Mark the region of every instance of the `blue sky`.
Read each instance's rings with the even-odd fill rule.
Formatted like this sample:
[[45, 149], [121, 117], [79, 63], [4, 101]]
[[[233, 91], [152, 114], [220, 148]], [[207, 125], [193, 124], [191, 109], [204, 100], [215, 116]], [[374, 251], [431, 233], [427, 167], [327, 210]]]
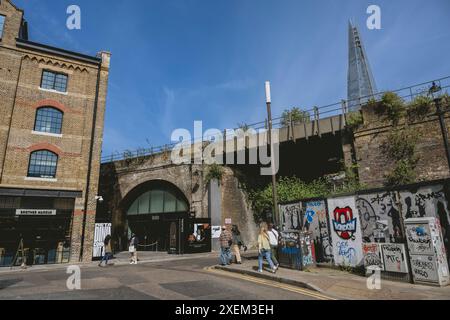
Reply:
[[[193, 129], [193, 120], [202, 120], [204, 128], [234, 128], [239, 123], [251, 123], [263, 120], [265, 116], [264, 82], [269, 79], [272, 84], [273, 114], [280, 115], [284, 109], [296, 106], [309, 109], [313, 106], [337, 102], [346, 97], [348, 26], [348, 19], [352, 18], [360, 28], [379, 91], [393, 89], [450, 75], [450, 0], [425, 1], [419, 0], [396, 1], [328, 0], [145, 0], [13, 0], [16, 5], [24, 9], [30, 28], [30, 40], [94, 55], [101, 50], [112, 51], [112, 63], [105, 124], [104, 155], [123, 150], [169, 143], [172, 131], [177, 128]], [[66, 8], [73, 3], [79, 5], [82, 11], [82, 29], [70, 31], [66, 27]], [[369, 30], [365, 27], [367, 18], [366, 9], [371, 4], [380, 5], [382, 12], [382, 30]]]

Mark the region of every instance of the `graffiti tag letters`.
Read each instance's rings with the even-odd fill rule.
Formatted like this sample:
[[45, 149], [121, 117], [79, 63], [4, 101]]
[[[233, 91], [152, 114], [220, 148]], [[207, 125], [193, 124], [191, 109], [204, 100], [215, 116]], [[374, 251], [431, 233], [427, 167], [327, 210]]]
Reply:
[[353, 212], [350, 207], [340, 208], [339, 207], [334, 210], [334, 214], [333, 227], [338, 236], [342, 239], [346, 240], [350, 240], [350, 239], [354, 240], [354, 235], [357, 229], [357, 219], [353, 217]]

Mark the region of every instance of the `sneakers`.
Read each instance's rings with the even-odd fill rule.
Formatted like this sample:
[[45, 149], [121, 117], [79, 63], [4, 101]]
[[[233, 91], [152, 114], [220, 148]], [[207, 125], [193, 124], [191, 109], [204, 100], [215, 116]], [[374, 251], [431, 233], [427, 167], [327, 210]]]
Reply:
[[258, 270], [258, 273], [263, 273], [263, 270]]

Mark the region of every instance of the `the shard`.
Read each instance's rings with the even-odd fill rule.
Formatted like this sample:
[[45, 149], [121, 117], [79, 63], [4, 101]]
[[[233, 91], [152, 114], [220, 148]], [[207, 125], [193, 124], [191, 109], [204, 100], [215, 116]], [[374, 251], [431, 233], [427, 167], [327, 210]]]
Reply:
[[361, 105], [368, 101], [372, 95], [377, 93], [376, 85], [372, 73], [364, 46], [358, 29], [350, 20], [349, 25], [349, 58], [348, 81], [348, 109], [350, 112], [359, 110]]

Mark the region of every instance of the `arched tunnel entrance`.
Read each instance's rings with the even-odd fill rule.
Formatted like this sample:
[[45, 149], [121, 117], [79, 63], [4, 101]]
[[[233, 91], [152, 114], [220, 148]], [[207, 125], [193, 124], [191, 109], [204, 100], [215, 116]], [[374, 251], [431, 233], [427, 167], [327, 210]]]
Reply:
[[133, 189], [124, 199], [121, 206], [125, 225], [127, 229], [127, 239], [130, 239], [133, 233], [139, 238], [139, 251], [166, 251], [172, 254], [178, 254], [211, 251], [211, 234], [210, 221], [207, 219], [195, 219], [191, 217], [189, 202], [181, 190], [171, 183], [161, 180], [153, 180], [142, 184]]

